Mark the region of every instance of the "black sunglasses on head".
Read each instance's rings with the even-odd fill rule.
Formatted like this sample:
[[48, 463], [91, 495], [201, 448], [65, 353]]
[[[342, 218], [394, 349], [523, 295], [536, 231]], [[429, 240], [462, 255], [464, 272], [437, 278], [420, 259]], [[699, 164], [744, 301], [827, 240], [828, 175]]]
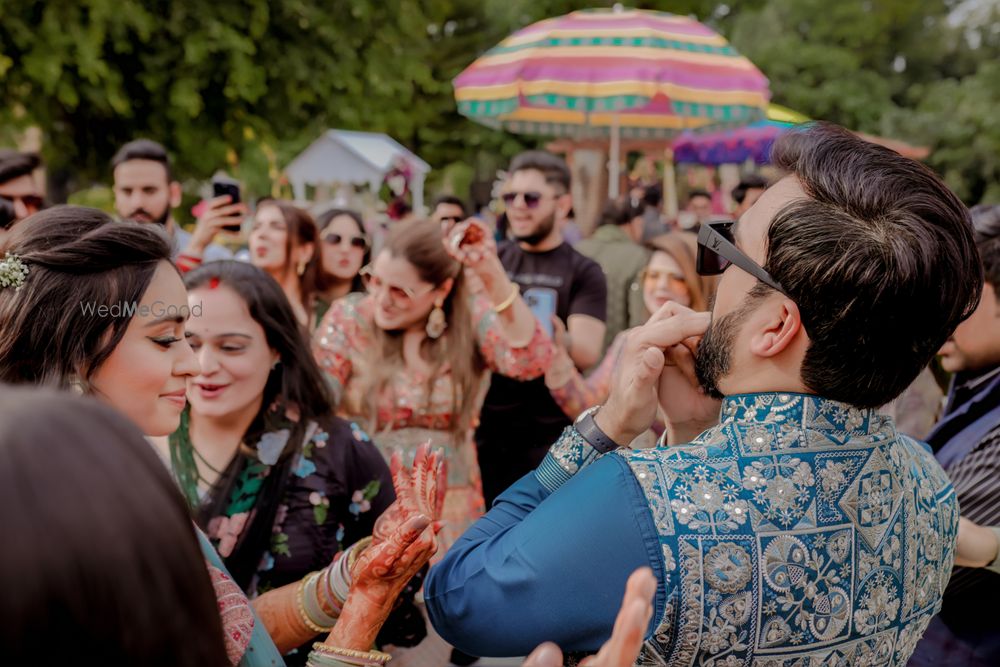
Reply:
[[698, 248], [696, 270], [700, 275], [710, 276], [722, 274], [730, 264], [734, 264], [770, 287], [788, 296], [783, 287], [762, 267], [735, 246], [733, 227], [736, 222], [728, 221], [711, 221], [702, 225], [698, 234]]

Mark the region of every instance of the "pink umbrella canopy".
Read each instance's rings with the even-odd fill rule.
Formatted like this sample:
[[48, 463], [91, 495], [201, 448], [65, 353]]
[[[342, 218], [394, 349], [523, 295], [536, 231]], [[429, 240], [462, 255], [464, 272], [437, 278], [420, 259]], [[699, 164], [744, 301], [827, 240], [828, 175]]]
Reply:
[[671, 137], [686, 129], [719, 124], [746, 124], [763, 118], [770, 94], [767, 78], [747, 59], [739, 54], [723, 37], [691, 18], [660, 12], [619, 8], [583, 10], [535, 23], [509, 36], [463, 71], [454, 82], [459, 112], [481, 123], [515, 132], [570, 137], [609, 136], [616, 127], [622, 137]]

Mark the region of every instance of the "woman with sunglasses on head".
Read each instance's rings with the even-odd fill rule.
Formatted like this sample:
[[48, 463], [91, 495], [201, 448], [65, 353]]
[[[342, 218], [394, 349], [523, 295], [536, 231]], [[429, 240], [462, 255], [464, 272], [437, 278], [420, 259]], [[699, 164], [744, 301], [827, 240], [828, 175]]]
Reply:
[[[697, 311], [706, 310], [709, 297], [710, 283], [696, 273], [693, 247], [695, 236], [682, 231], [654, 237], [647, 245], [652, 254], [632, 290], [640, 290], [647, 317], [669, 302], [674, 302]], [[624, 331], [615, 337], [600, 364], [586, 378], [578, 371], [570, 358], [565, 345], [565, 328], [556, 320], [556, 354], [545, 378], [552, 396], [569, 418], [574, 419], [591, 406], [602, 404], [609, 394], [613, 374], [629, 331]], [[653, 432], [646, 432], [632, 447], [651, 446], [655, 441]]]
[[[202, 314], [204, 306], [192, 307], [177, 269], [169, 262], [171, 247], [161, 231], [148, 225], [114, 222], [101, 211], [76, 207], [61, 207], [38, 214], [33, 222], [16, 231], [0, 268], [0, 383], [46, 385], [90, 395], [119, 410], [151, 438], [165, 437], [177, 429], [186, 406], [187, 384], [202, 371], [184, 336], [188, 316]], [[398, 594], [434, 551], [438, 503], [416, 503], [406, 494], [403, 504], [392, 505], [374, 527], [375, 539], [366, 549], [363, 542], [352, 546], [329, 564], [318, 562], [314, 574], [262, 595], [254, 602], [262, 624], [207, 539], [199, 530], [198, 537], [213, 580], [232, 665], [282, 665], [275, 644], [287, 651], [337, 626], [341, 629], [331, 635], [339, 648], [367, 651]], [[426, 453], [414, 473], [416, 487], [434, 489], [439, 471]], [[426, 520], [417, 532], [413, 520], [426, 513]], [[397, 469], [394, 479], [408, 489], [404, 475]], [[285, 320], [290, 307], [284, 302]]]
[[262, 269], [278, 282], [292, 306], [296, 320], [301, 326], [309, 328], [312, 323], [311, 316], [319, 272], [321, 268], [317, 248], [318, 236], [317, 225], [308, 213], [285, 201], [269, 199], [259, 201], [249, 235], [250, 262]]
[[370, 262], [370, 243], [360, 214], [352, 210], [335, 208], [323, 212], [316, 218], [321, 246], [320, 258], [321, 262], [317, 283], [312, 330], [317, 327], [332, 303], [350, 293], [364, 292], [364, 281], [360, 274], [361, 269]]
[[[444, 514], [447, 523], [442, 535], [443, 547], [449, 546], [484, 510], [473, 431], [486, 388], [487, 371], [496, 370], [512, 377], [526, 379], [541, 376], [551, 356], [551, 344], [502, 268], [488, 232], [474, 221], [458, 224], [443, 243], [440, 226], [427, 220], [394, 227], [373, 264], [367, 268], [368, 295], [351, 295], [334, 303], [314, 336], [314, 351], [338, 398], [340, 413], [365, 425], [384, 454], [398, 447], [410, 454], [425, 440], [445, 449], [450, 469]], [[470, 299], [462, 269], [463, 264], [475, 272], [484, 286], [483, 295]]]

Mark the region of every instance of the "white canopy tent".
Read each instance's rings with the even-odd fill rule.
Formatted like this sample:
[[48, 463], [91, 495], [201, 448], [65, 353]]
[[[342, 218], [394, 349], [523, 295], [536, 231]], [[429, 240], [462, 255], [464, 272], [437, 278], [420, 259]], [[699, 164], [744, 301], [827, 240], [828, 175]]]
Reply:
[[374, 192], [378, 191], [387, 172], [393, 169], [400, 157], [405, 159], [413, 173], [410, 185], [413, 198], [413, 210], [419, 214], [423, 212], [424, 181], [431, 166], [389, 136], [384, 134], [332, 129], [327, 131], [290, 162], [284, 171], [292, 186], [296, 200], [306, 200], [306, 185], [359, 184], [368, 184]]

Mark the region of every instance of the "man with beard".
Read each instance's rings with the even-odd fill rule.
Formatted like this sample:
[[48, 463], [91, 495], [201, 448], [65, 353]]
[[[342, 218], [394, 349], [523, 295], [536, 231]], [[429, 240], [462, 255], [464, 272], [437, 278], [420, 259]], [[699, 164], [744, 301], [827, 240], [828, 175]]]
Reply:
[[211, 242], [225, 225], [240, 225], [247, 209], [244, 203], [230, 204], [228, 196], [215, 198], [209, 201], [204, 214], [199, 218], [193, 234], [182, 229], [173, 218], [172, 210], [181, 204], [181, 184], [173, 179], [169, 156], [162, 145], [147, 139], [139, 139], [123, 145], [112, 159], [115, 204], [118, 215], [124, 219], [157, 224], [164, 227], [173, 244], [173, 259], [184, 270], [205, 262], [232, 258], [230, 250]]
[[[562, 159], [542, 151], [529, 151], [516, 156], [509, 167], [510, 174], [503, 196], [512, 240], [498, 243], [498, 255], [509, 277], [518, 287], [529, 305], [536, 304], [535, 312], [550, 327], [553, 314], [565, 324], [569, 335], [568, 352], [579, 369], [589, 368], [600, 359], [605, 329], [607, 286], [601, 267], [565, 243], [558, 224], [572, 208], [569, 169]], [[476, 437], [485, 500], [487, 508], [501, 492], [539, 464], [558, 435], [570, 422], [551, 396], [542, 377], [526, 383], [495, 374], [482, 409]]]
[[[814, 124], [781, 137], [774, 148], [773, 163], [786, 173], [737, 222], [709, 222], [699, 231], [699, 270], [722, 275], [711, 315], [668, 303], [627, 340], [607, 403], [586, 413], [556, 442], [539, 468], [509, 488], [429, 573], [424, 589], [428, 613], [439, 635], [460, 649], [484, 655], [523, 655], [541, 640], [552, 639], [565, 650], [594, 651], [610, 636], [619, 594], [632, 570], [649, 565], [659, 581], [640, 665], [904, 665], [936, 612], [952, 568], [959, 514], [954, 490], [927, 446], [897, 433], [891, 420], [876, 410], [903, 391], [980, 299], [983, 276], [966, 208], [928, 168], [829, 124]], [[620, 448], [653, 423], [658, 402], [670, 423], [662, 446], [645, 451]]]

